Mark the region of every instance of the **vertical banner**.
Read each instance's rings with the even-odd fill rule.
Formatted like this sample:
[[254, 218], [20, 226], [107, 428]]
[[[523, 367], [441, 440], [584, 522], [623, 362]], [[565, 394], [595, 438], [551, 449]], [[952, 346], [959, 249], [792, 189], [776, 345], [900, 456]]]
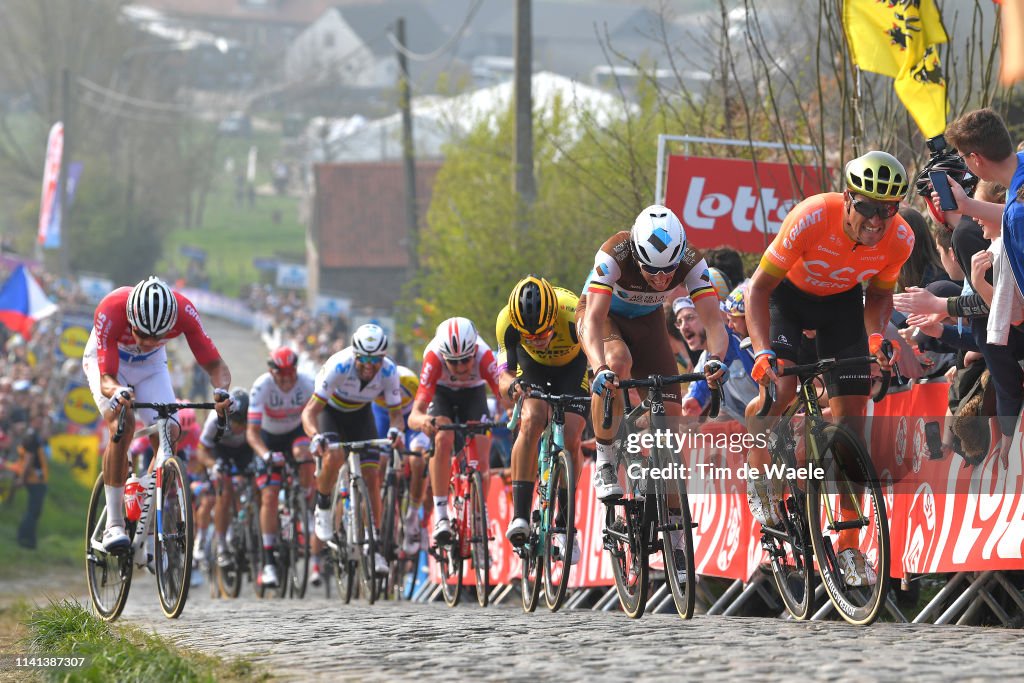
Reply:
[[[53, 207], [51, 211], [49, 225], [46, 232], [46, 237], [43, 246], [49, 249], [55, 249], [60, 248], [62, 235], [62, 214], [61, 210], [62, 202], [58, 184], [58, 191], [54, 194]], [[72, 162], [68, 164], [65, 191], [67, 206], [70, 207], [73, 202], [78, 182], [83, 166], [81, 162]]]
[[63, 151], [63, 125], [60, 121], [52, 126], [49, 134], [44, 168], [38, 229], [38, 243], [46, 245], [54, 211], [58, 188], [61, 162]]

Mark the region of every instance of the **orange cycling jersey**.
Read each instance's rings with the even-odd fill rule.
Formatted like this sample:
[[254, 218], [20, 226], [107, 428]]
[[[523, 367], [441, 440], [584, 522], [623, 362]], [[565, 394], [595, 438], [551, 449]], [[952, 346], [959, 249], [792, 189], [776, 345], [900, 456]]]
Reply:
[[784, 277], [803, 292], [816, 296], [827, 296], [847, 291], [867, 280], [876, 289], [894, 289], [902, 265], [909, 257], [914, 245], [914, 232], [900, 215], [894, 216], [879, 244], [869, 247], [856, 243], [844, 232], [845, 210], [843, 193], [824, 193], [807, 198], [792, 209], [785, 218], [779, 232], [761, 259], [759, 267], [775, 277]]

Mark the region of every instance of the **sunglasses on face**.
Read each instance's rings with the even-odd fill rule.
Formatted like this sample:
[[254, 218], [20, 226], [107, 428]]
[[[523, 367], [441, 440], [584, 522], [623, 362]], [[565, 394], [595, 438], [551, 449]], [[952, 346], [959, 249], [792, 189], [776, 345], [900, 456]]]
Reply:
[[545, 341], [551, 337], [553, 333], [553, 327], [543, 332], [531, 335], [529, 334], [523, 334], [522, 338], [525, 342], [532, 343], [536, 343]]
[[268, 368], [272, 374], [284, 378], [295, 376], [297, 372], [295, 368], [291, 368], [285, 369], [272, 365]]
[[362, 364], [379, 364], [383, 362], [383, 357], [379, 356], [364, 355], [360, 354], [361, 355], [356, 355], [356, 361]]
[[678, 269], [678, 264], [666, 267], [656, 267], [641, 263], [639, 264], [641, 268], [644, 272], [653, 275], [660, 275], [672, 273]]
[[452, 358], [446, 359], [447, 363], [453, 366], [459, 366], [463, 365], [468, 364], [473, 360], [474, 356], [466, 356], [468, 357], [456, 358]]
[[885, 219], [891, 218], [897, 214], [899, 209], [899, 202], [893, 202], [877, 203], [862, 199], [852, 199], [853, 208], [861, 215], [870, 220], [876, 216]]

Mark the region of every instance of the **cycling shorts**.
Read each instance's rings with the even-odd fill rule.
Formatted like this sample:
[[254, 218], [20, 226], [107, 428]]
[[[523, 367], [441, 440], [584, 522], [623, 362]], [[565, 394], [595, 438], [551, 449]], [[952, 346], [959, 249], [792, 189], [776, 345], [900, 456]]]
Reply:
[[[822, 297], [807, 294], [784, 278], [772, 293], [769, 300], [771, 348], [779, 358], [791, 363], [814, 362], [799, 352], [804, 330], [816, 330], [815, 345], [818, 358], [832, 358], [841, 359], [868, 355], [868, 342], [864, 322], [864, 310], [862, 290], [858, 285], [845, 292]], [[867, 396], [870, 392], [870, 366], [866, 364], [834, 370], [825, 374], [825, 384], [830, 396]]]
[[222, 476], [235, 476], [243, 473], [253, 466], [254, 452], [249, 444], [233, 447], [215, 443], [211, 450], [213, 456], [218, 465]]
[[[584, 397], [588, 396], [590, 392], [589, 381], [587, 375], [587, 360], [585, 355], [581, 350], [574, 359], [564, 366], [552, 366], [541, 364], [528, 355], [524, 353], [518, 359], [519, 366], [517, 375], [524, 383], [544, 387], [547, 393], [579, 396]], [[581, 406], [568, 406], [566, 412], [573, 413], [585, 417], [587, 410]]]
[[482, 385], [476, 387], [457, 389], [437, 385], [434, 397], [427, 409], [427, 415], [434, 417], [446, 417], [455, 422], [480, 421], [486, 421], [489, 416], [486, 386]]

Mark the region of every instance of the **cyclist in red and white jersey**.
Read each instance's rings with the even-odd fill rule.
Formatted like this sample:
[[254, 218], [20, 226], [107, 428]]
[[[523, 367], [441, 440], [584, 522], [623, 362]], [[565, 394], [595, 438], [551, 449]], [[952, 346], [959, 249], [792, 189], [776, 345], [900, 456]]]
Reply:
[[[313, 394], [314, 378], [297, 370], [298, 356], [290, 347], [280, 347], [272, 353], [267, 363], [269, 370], [257, 378], [251, 388], [248, 413], [247, 441], [256, 454], [257, 486], [261, 493], [260, 520], [264, 557], [261, 581], [264, 586], [276, 586], [278, 582], [275, 562], [272, 554], [279, 528], [278, 509], [277, 503], [285, 462], [289, 461], [296, 467], [303, 490], [311, 490], [313, 483], [313, 464], [308, 451], [309, 439], [303, 429], [301, 417], [303, 409]], [[310, 540], [314, 557], [323, 549], [319, 539]], [[316, 586], [320, 581], [319, 564], [314, 564], [315, 575], [310, 575]]]
[[[352, 345], [331, 356], [316, 375], [313, 394], [302, 412], [302, 423], [306, 434], [311, 437], [310, 451], [323, 456], [323, 465], [317, 480], [315, 519], [315, 534], [326, 543], [333, 534], [333, 521], [330, 514], [331, 494], [337, 482], [339, 471], [347, 459], [347, 453], [328, 449], [329, 440], [324, 433], [337, 434], [342, 441], [359, 441], [377, 439], [377, 431], [371, 405], [375, 399], [382, 396], [390, 413], [391, 425], [387, 438], [397, 441], [404, 432], [405, 423], [401, 408], [401, 387], [396, 364], [386, 356], [388, 339], [382, 328], [374, 324], [366, 324], [358, 328], [353, 336]], [[361, 461], [361, 473], [368, 491], [375, 519], [382, 520], [381, 486], [378, 461]], [[375, 572], [386, 574], [389, 566], [379, 551], [375, 557]]]
[[[184, 335], [197, 362], [210, 377], [218, 413], [226, 415], [230, 410], [232, 402], [228, 389], [231, 379], [230, 371], [213, 342], [203, 329], [199, 314], [192, 302], [154, 276], [143, 280], [133, 287], [120, 287], [102, 299], [95, 312], [94, 325], [83, 354], [83, 366], [95, 402], [112, 436], [117, 428], [118, 416], [125, 406], [130, 408], [135, 399], [145, 402], [171, 402], [175, 400], [164, 346], [169, 339]], [[107, 518], [102, 544], [108, 551], [129, 546], [129, 538], [125, 532], [123, 493], [128, 471], [128, 450], [130, 439], [125, 438], [116, 443], [111, 438], [104, 452], [103, 463]], [[125, 433], [130, 435], [136, 429], [134, 412], [129, 410], [125, 417]], [[156, 418], [154, 410], [139, 410], [139, 419], [148, 424]], [[172, 438], [177, 436], [176, 427], [172, 424]]]
[[[451, 532], [447, 504], [454, 439], [454, 433], [450, 431], [439, 432], [436, 427], [456, 421], [487, 420], [488, 412], [485, 384], [489, 387], [501, 405], [498, 382], [499, 374], [492, 350], [479, 336], [472, 322], [461, 316], [441, 322], [434, 338], [425, 348], [419, 386], [409, 420], [411, 427], [434, 439], [435, 455], [430, 462], [430, 480], [434, 494], [435, 524], [432, 537], [435, 544], [442, 545], [450, 542]], [[486, 476], [489, 464], [490, 437], [482, 435], [474, 437], [476, 452], [481, 459], [476, 464], [477, 469]]]

